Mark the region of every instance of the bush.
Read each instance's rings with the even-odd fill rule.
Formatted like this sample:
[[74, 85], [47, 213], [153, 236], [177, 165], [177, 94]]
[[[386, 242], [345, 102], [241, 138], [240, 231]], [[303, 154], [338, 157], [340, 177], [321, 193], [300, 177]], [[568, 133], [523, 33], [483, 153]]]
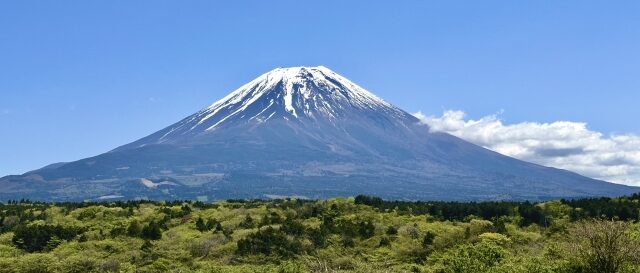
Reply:
[[181, 264], [175, 262], [171, 260], [164, 258], [160, 258], [155, 260], [150, 264], [138, 269], [136, 272], [144, 273], [169, 272], [187, 272], [186, 269], [181, 268]]
[[508, 237], [502, 234], [498, 233], [487, 232], [480, 235], [477, 237], [482, 241], [491, 242], [496, 244], [499, 245], [504, 246], [510, 243], [511, 241]]
[[237, 244], [237, 249], [236, 253], [240, 255], [255, 254], [273, 255], [285, 258], [290, 258], [300, 253], [302, 249], [302, 246], [300, 242], [296, 240], [291, 240], [282, 232], [271, 227], [268, 227], [251, 234], [245, 238], [238, 241]]
[[294, 236], [301, 236], [305, 234], [305, 228], [303, 224], [298, 221], [288, 219], [281, 225], [280, 230], [286, 234]]
[[341, 240], [341, 245], [346, 248], [356, 247], [355, 246], [355, 242], [353, 238], [352, 237], [347, 235], [348, 236], [343, 236]]
[[195, 241], [190, 244], [189, 251], [192, 257], [205, 257], [209, 255], [214, 247], [222, 243], [221, 242], [220, 240], [212, 237], [213, 238], [206, 238], [198, 240]]
[[303, 273], [307, 272], [301, 264], [296, 262], [290, 261], [286, 261], [284, 262], [278, 266], [277, 272], [280, 273]]
[[36, 253], [27, 255], [18, 260], [15, 272], [26, 273], [43, 273], [56, 272], [57, 264], [55, 258], [49, 254]]
[[460, 245], [447, 251], [441, 259], [442, 268], [439, 268], [438, 272], [447, 273], [473, 273], [494, 272], [493, 267], [503, 260], [506, 257], [507, 253], [503, 248], [492, 243], [482, 242], [477, 244], [468, 244]]
[[7, 258], [4, 257], [0, 258], [0, 273], [15, 273], [17, 269], [16, 268], [16, 260], [18, 259], [12, 258]]
[[379, 243], [379, 247], [383, 247], [392, 245], [391, 244], [391, 240], [388, 237], [384, 236], [385, 237], [382, 237]]
[[80, 273], [93, 272], [98, 269], [98, 262], [94, 259], [87, 257], [83, 255], [74, 255], [69, 257], [68, 257], [62, 261], [61, 266], [61, 271], [67, 273]]
[[100, 271], [105, 272], [120, 272], [120, 267], [121, 269], [120, 262], [116, 260], [105, 260], [100, 266]]
[[315, 247], [320, 248], [325, 247], [327, 243], [327, 233], [329, 232], [323, 229], [308, 229], [307, 232], [309, 240], [313, 243]]

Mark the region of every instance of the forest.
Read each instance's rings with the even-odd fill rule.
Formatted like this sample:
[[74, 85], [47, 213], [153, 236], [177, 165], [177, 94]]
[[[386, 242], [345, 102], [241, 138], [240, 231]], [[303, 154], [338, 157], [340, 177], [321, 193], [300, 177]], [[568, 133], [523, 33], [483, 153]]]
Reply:
[[324, 200], [283, 199], [279, 200], [229, 200], [210, 203], [190, 201], [145, 201], [54, 203], [32, 202], [27, 200], [11, 201], [0, 204], [0, 273], [7, 272], [270, 272], [279, 273], [324, 272], [429, 272], [437, 273], [530, 272], [596, 273], [640, 272], [640, 194], [625, 197], [546, 201], [538, 203], [522, 202], [487, 202], [387, 201], [377, 197], [360, 195], [355, 197]]

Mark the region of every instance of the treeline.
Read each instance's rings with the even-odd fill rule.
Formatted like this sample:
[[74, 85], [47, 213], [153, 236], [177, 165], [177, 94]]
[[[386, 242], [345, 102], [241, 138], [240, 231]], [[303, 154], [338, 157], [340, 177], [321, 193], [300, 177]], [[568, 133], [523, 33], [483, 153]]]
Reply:
[[[432, 216], [439, 220], [461, 221], [471, 216], [475, 216], [485, 219], [498, 219], [504, 216], [521, 216], [521, 226], [527, 226], [534, 223], [543, 226], [548, 225], [550, 218], [554, 217], [553, 213], [545, 209], [544, 202], [539, 203], [502, 201], [498, 202], [455, 202], [433, 201], [387, 201], [377, 197], [360, 195], [355, 198], [355, 203], [371, 206], [383, 211], [392, 210], [407, 214]], [[616, 219], [624, 221], [640, 219], [640, 194], [635, 194], [626, 197], [612, 198], [605, 197], [568, 200], [564, 199], [558, 201], [570, 209], [569, 217], [574, 221], [591, 218], [597, 218]]]

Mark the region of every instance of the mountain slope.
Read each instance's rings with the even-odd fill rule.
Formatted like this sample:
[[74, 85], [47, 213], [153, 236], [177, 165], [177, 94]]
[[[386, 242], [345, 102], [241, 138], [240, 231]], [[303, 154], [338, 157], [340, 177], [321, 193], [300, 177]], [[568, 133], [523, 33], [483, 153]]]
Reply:
[[443, 133], [432, 133], [413, 116], [383, 100], [325, 67], [277, 68], [260, 76], [208, 107], [151, 135], [98, 156], [64, 164], [57, 164], [19, 176], [0, 178], [0, 198], [28, 197], [37, 199], [64, 200], [107, 198], [205, 199], [234, 198], [261, 198], [279, 196], [301, 196], [312, 198], [353, 195], [363, 193], [398, 199], [442, 199], [455, 200], [502, 199], [527, 199], [532, 200], [604, 195], [611, 196], [636, 192], [636, 188], [613, 184], [588, 178], [569, 172], [528, 163], [504, 156]]

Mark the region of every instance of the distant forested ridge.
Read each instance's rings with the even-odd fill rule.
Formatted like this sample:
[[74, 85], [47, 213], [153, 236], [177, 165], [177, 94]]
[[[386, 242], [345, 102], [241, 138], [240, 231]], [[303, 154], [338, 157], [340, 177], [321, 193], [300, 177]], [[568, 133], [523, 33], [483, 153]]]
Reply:
[[519, 202], [484, 202], [388, 201], [377, 197], [361, 195], [354, 198], [342, 198], [318, 201], [295, 199], [269, 200], [230, 200], [211, 203], [188, 201], [134, 201], [122, 202], [46, 203], [23, 200], [0, 204], [0, 273], [5, 272], [435, 272], [563, 272], [570, 273], [605, 272], [640, 272], [640, 194], [626, 197], [547, 201], [541, 203]]

